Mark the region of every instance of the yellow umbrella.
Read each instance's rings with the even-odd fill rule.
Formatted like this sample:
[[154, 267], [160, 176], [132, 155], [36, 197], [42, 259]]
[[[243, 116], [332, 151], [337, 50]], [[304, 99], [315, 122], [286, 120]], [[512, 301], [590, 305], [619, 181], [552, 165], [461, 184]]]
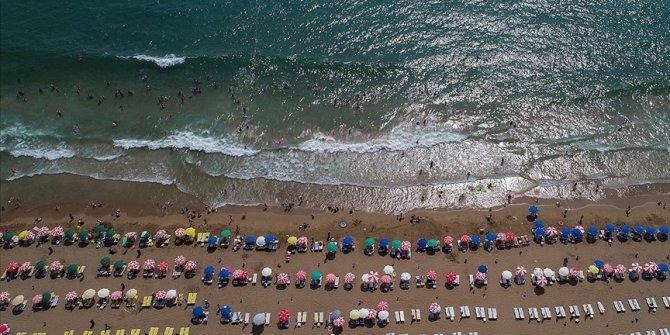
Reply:
[[20, 239], [24, 239], [29, 233], [29, 231], [25, 230], [23, 231], [22, 231], [18, 234], [18, 238]]
[[295, 236], [291, 236], [287, 239], [287, 243], [292, 246], [296, 245], [297, 243], [297, 237]]
[[136, 297], [137, 295], [137, 290], [135, 289], [129, 289], [126, 293], [126, 298], [128, 299], [132, 299]]
[[24, 296], [22, 295], [16, 295], [12, 300], [12, 305], [15, 306], [22, 304], [25, 300]]
[[93, 289], [86, 289], [88, 290], [84, 291], [81, 297], [82, 299], [86, 300], [94, 298], [96, 291]]
[[185, 229], [185, 235], [191, 238], [195, 237], [196, 233], [196, 230], [192, 227], [190, 227]]
[[588, 272], [592, 274], [598, 274], [599, 270], [598, 269], [595, 265], [590, 265], [588, 269]]

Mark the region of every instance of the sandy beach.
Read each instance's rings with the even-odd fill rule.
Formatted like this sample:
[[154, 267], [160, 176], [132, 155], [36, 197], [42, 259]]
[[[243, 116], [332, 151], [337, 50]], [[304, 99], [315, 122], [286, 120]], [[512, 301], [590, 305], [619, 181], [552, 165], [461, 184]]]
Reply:
[[[613, 334], [667, 327], [668, 310], [661, 306], [661, 297], [670, 295], [668, 281], [650, 280], [564, 284], [555, 284], [537, 292], [531, 284], [502, 288], [497, 282], [502, 270], [513, 270], [518, 266], [559, 268], [567, 257], [569, 267], [587, 268], [597, 257], [612, 265], [646, 261], [667, 262], [669, 254], [668, 242], [614, 242], [612, 246], [601, 240], [594, 243], [541, 245], [533, 243], [526, 247], [488, 252], [483, 250], [434, 254], [414, 253], [411, 260], [400, 260], [378, 255], [367, 256], [362, 253], [363, 240], [368, 237], [408, 240], [414, 245], [419, 237], [442, 239], [446, 235], [476, 234], [481, 229], [487, 231], [512, 231], [518, 234], [529, 234], [532, 224], [526, 217], [531, 199], [517, 199], [511, 205], [486, 211], [464, 210], [417, 211], [405, 214], [402, 222], [392, 215], [342, 211], [334, 213], [296, 208], [289, 212], [273, 207], [224, 207], [207, 216], [202, 206], [180, 199], [164, 209], [157, 205], [173, 199], [148, 198], [131, 206], [118, 194], [96, 183], [100, 197], [118, 196], [119, 202], [106, 198], [102, 208], [91, 208], [86, 200], [70, 195], [63, 198], [74, 201], [52, 203], [51, 207], [30, 203], [28, 193], [10, 193], [3, 187], [2, 202], [7, 206], [11, 196], [24, 201], [19, 209], [6, 208], [2, 214], [1, 229], [15, 231], [32, 228], [37, 217], [42, 217], [41, 225], [74, 228], [78, 217], [84, 218], [83, 228], [92, 230], [98, 220], [120, 232], [164, 229], [172, 233], [176, 228], [189, 226], [188, 220], [179, 210], [187, 205], [203, 214], [191, 222], [196, 231], [217, 234], [223, 229], [239, 230], [241, 236], [274, 233], [282, 242], [277, 252], [219, 249], [209, 254], [203, 247], [170, 244], [164, 248], [143, 248], [138, 258], [137, 247], [111, 255], [109, 248], [96, 249], [92, 244], [82, 248], [75, 245], [17, 247], [1, 251], [0, 262], [4, 268], [11, 261], [59, 260], [67, 264], [74, 262], [88, 266], [83, 279], [20, 279], [2, 282], [2, 290], [8, 290], [13, 295], [22, 294], [28, 299], [41, 292], [55, 292], [63, 298], [67, 292], [106, 288], [113, 290], [137, 288], [140, 298], [158, 290], [176, 289], [179, 293], [198, 292], [197, 306], [209, 301], [211, 314], [208, 325], [192, 325], [190, 321], [192, 306], [178, 306], [157, 310], [152, 308], [128, 312], [123, 309], [77, 309], [67, 312], [62, 302], [54, 309], [38, 312], [28, 310], [13, 316], [10, 310], [0, 312], [3, 322], [9, 323], [13, 331], [59, 333], [72, 329], [77, 333], [89, 328], [90, 320], [94, 320], [96, 334], [108, 324], [112, 330], [138, 328], [145, 332], [151, 327], [190, 327], [192, 334], [227, 333], [251, 333], [253, 328], [239, 325], [221, 325], [215, 315], [217, 305], [230, 305], [233, 310], [253, 315], [260, 312], [272, 313], [274, 322], [262, 332], [266, 334], [327, 334], [330, 330], [312, 327], [312, 313], [340, 309], [346, 317], [350, 310], [365, 307], [374, 308], [381, 299], [389, 302], [391, 312], [404, 309], [406, 321], [403, 325], [392, 322], [384, 327], [344, 327], [343, 334], [385, 334], [389, 332], [415, 334], [477, 331], [481, 334], [495, 334], [506, 328], [523, 335], [539, 332], [546, 334]], [[556, 226], [559, 220], [572, 227], [581, 220], [584, 227], [594, 225], [602, 228], [605, 223], [623, 224], [668, 225], [670, 211], [656, 202], [667, 202], [668, 195], [622, 199], [609, 203], [563, 203], [558, 208], [555, 201], [540, 200], [540, 217], [549, 226]], [[357, 275], [354, 289], [297, 288], [293, 285], [279, 290], [274, 284], [264, 289], [260, 284], [241, 287], [205, 285], [199, 280], [203, 269], [207, 265], [241, 268], [243, 264], [251, 273], [259, 273], [263, 267], [271, 267], [275, 273], [286, 272], [293, 278], [298, 270], [334, 273], [341, 277], [349, 271]], [[112, 260], [164, 260], [171, 266], [177, 254], [198, 261], [199, 273], [192, 279], [95, 278], [101, 257], [110, 256]], [[437, 289], [416, 288], [413, 281], [410, 290], [396, 289], [390, 292], [363, 292], [360, 288], [360, 275], [372, 270], [382, 273], [384, 265], [393, 265], [396, 273], [409, 272], [413, 277], [434, 269], [439, 275]], [[337, 253], [333, 260], [324, 253], [293, 254], [289, 263], [284, 262], [285, 236], [294, 235], [324, 240], [328, 234], [340, 242], [344, 235], [351, 235], [359, 247], [350, 254]], [[600, 300], [607, 311], [590, 319], [581, 318], [581, 322], [553, 318], [544, 322], [514, 321], [513, 307], [547, 307], [591, 304], [595, 307]], [[453, 270], [463, 278], [475, 273], [481, 263], [489, 267], [489, 287], [470, 290], [465, 279], [458, 288], [446, 289], [444, 275]], [[451, 322], [442, 317], [434, 321], [428, 321], [428, 305], [436, 301], [444, 307], [468, 305], [472, 310], [472, 317]], [[611, 301], [637, 298], [642, 308], [640, 312], [615, 313]], [[484, 322], [474, 317], [475, 306], [498, 308], [498, 320]], [[278, 330], [276, 324], [277, 313], [284, 308], [292, 312], [290, 329]], [[656, 297], [660, 308], [655, 314], [646, 310], [645, 297]], [[294, 328], [297, 311], [307, 311], [308, 319], [305, 326]], [[409, 314], [415, 307], [422, 310], [422, 321], [412, 323]], [[114, 219], [110, 214], [117, 208], [122, 210], [120, 218]], [[69, 224], [68, 213], [74, 214], [75, 220]], [[409, 223], [411, 216], [420, 219], [418, 223]], [[626, 206], [631, 203], [630, 215], [626, 216]], [[304, 222], [309, 225], [303, 232], [299, 228]], [[53, 255], [48, 255], [48, 246], [53, 247]], [[339, 228], [342, 222], [347, 222], [347, 228]], [[563, 211], [570, 208], [565, 219]]]

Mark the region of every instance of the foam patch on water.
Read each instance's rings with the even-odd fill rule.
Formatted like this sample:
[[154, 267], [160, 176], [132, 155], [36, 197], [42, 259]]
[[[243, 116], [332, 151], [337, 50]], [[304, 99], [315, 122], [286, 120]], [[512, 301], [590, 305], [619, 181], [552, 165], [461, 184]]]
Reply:
[[151, 150], [168, 149], [172, 148], [179, 149], [185, 149], [209, 153], [221, 153], [227, 155], [236, 157], [245, 156], [251, 156], [256, 154], [260, 151], [249, 149], [239, 143], [223, 137], [217, 138], [209, 136], [202, 136], [187, 131], [173, 134], [163, 138], [154, 140], [138, 139], [121, 139], [113, 141], [114, 146], [125, 149], [147, 148]]
[[[151, 62], [162, 68], [166, 68], [176, 66], [184, 63], [186, 58], [184, 57], [179, 57], [174, 54], [168, 54], [162, 57], [150, 56], [141, 54], [139, 55], [132, 56], [132, 58], [138, 60]], [[127, 58], [126, 56], [122, 58]]]

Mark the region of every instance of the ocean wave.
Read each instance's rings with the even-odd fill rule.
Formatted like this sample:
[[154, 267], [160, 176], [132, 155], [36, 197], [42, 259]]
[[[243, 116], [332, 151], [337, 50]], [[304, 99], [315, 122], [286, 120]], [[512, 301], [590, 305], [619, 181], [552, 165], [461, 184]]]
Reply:
[[151, 150], [168, 149], [172, 148], [179, 149], [185, 149], [209, 153], [221, 153], [230, 156], [238, 157], [254, 155], [261, 151], [250, 149], [238, 142], [233, 141], [224, 137], [217, 138], [198, 135], [185, 131], [173, 134], [163, 138], [154, 140], [140, 139], [120, 139], [112, 141], [114, 146], [125, 149], [147, 148]]
[[140, 54], [141, 55], [137, 55], [130, 57], [120, 57], [123, 58], [132, 58], [138, 60], [151, 62], [162, 68], [166, 68], [176, 66], [184, 63], [186, 59], [185, 57], [179, 57], [174, 54], [166, 54], [165, 56], [161, 57], [152, 56]]

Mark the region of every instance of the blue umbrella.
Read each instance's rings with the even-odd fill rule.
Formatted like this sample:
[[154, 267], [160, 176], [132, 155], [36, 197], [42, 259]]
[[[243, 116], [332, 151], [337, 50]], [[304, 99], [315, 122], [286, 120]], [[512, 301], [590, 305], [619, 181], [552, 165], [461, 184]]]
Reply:
[[222, 267], [219, 273], [219, 277], [224, 279], [228, 278], [230, 274], [228, 269], [227, 269], [224, 267], [223, 269]]
[[386, 238], [382, 238], [379, 243], [380, 247], [388, 247], [389, 243], [389, 240]]
[[217, 245], [218, 240], [216, 236], [210, 236], [208, 240], [208, 245], [211, 247], [213, 247]]
[[417, 242], [418, 247], [422, 249], [426, 247], [427, 243], [427, 240], [425, 238], [421, 237]]
[[664, 263], [660, 263], [658, 266], [660, 272], [668, 272], [669, 270], [668, 264]]
[[613, 224], [609, 223], [605, 225], [605, 229], [604, 230], [608, 233], [613, 233], [616, 229], [616, 228]]
[[245, 237], [245, 243], [248, 244], [254, 244], [256, 240], [257, 239], [253, 236], [250, 235]]
[[535, 229], [544, 229], [544, 222], [541, 220], [535, 220], [534, 225], [535, 223]]
[[570, 235], [570, 229], [568, 227], [564, 227], [563, 229], [562, 227], [561, 233], [563, 236], [567, 236]]
[[476, 245], [478, 245], [480, 243], [480, 239], [479, 235], [477, 235], [473, 234], [472, 236], [471, 234], [471, 244]]
[[488, 242], [492, 242], [496, 240], [496, 234], [492, 232], [488, 232], [486, 235], [486, 241]]
[[270, 245], [271, 244], [275, 241], [275, 236], [272, 234], [268, 234], [265, 236], [265, 240], [266, 244]]
[[545, 236], [545, 234], [544, 230], [535, 230], [535, 237], [537, 238], [541, 238]]
[[669, 234], [669, 230], [667, 226], [660, 226], [658, 230], [659, 233], [662, 234], [667, 235]]
[[228, 305], [224, 305], [220, 310], [221, 315], [224, 316], [228, 317], [230, 316], [232, 312], [232, 308]]
[[604, 261], [600, 260], [601, 259], [597, 259], [594, 261], [594, 265], [598, 268], [602, 268], [604, 265], [605, 264]]
[[598, 234], [598, 229], [595, 227], [592, 226], [587, 229], [588, 236], [589, 235], [590, 235], [594, 236]]
[[343, 239], [343, 244], [346, 245], [352, 245], [353, 243], [353, 238], [350, 236], [345, 236]]
[[654, 227], [650, 226], [649, 225], [646, 229], [646, 234], [648, 235], [652, 235], [652, 236], [656, 234], [656, 229]]
[[538, 210], [537, 206], [533, 204], [534, 205], [529, 206], [529, 210], [528, 208], [530, 214], [533, 215], [537, 215], [538, 211]]
[[633, 232], [636, 234], [640, 235], [644, 234], [644, 228], [640, 225], [635, 225], [633, 229]]
[[627, 235], [629, 235], [630, 231], [630, 229], [627, 225], [623, 225], [619, 227], [619, 230], [620, 234]]
[[205, 311], [203, 307], [201, 306], [197, 306], [193, 308], [192, 314], [194, 318], [199, 318], [203, 316]]
[[573, 237], [578, 238], [582, 236], [582, 234], [581, 230], [580, 230], [576, 228], [575, 228], [571, 230], [571, 233]]
[[485, 273], [487, 273], [488, 269], [486, 265], [483, 264], [478, 267], [478, 272]]
[[207, 275], [211, 275], [213, 274], [215, 270], [213, 266], [209, 265], [211, 266], [207, 266], [204, 270], [204, 274]]

